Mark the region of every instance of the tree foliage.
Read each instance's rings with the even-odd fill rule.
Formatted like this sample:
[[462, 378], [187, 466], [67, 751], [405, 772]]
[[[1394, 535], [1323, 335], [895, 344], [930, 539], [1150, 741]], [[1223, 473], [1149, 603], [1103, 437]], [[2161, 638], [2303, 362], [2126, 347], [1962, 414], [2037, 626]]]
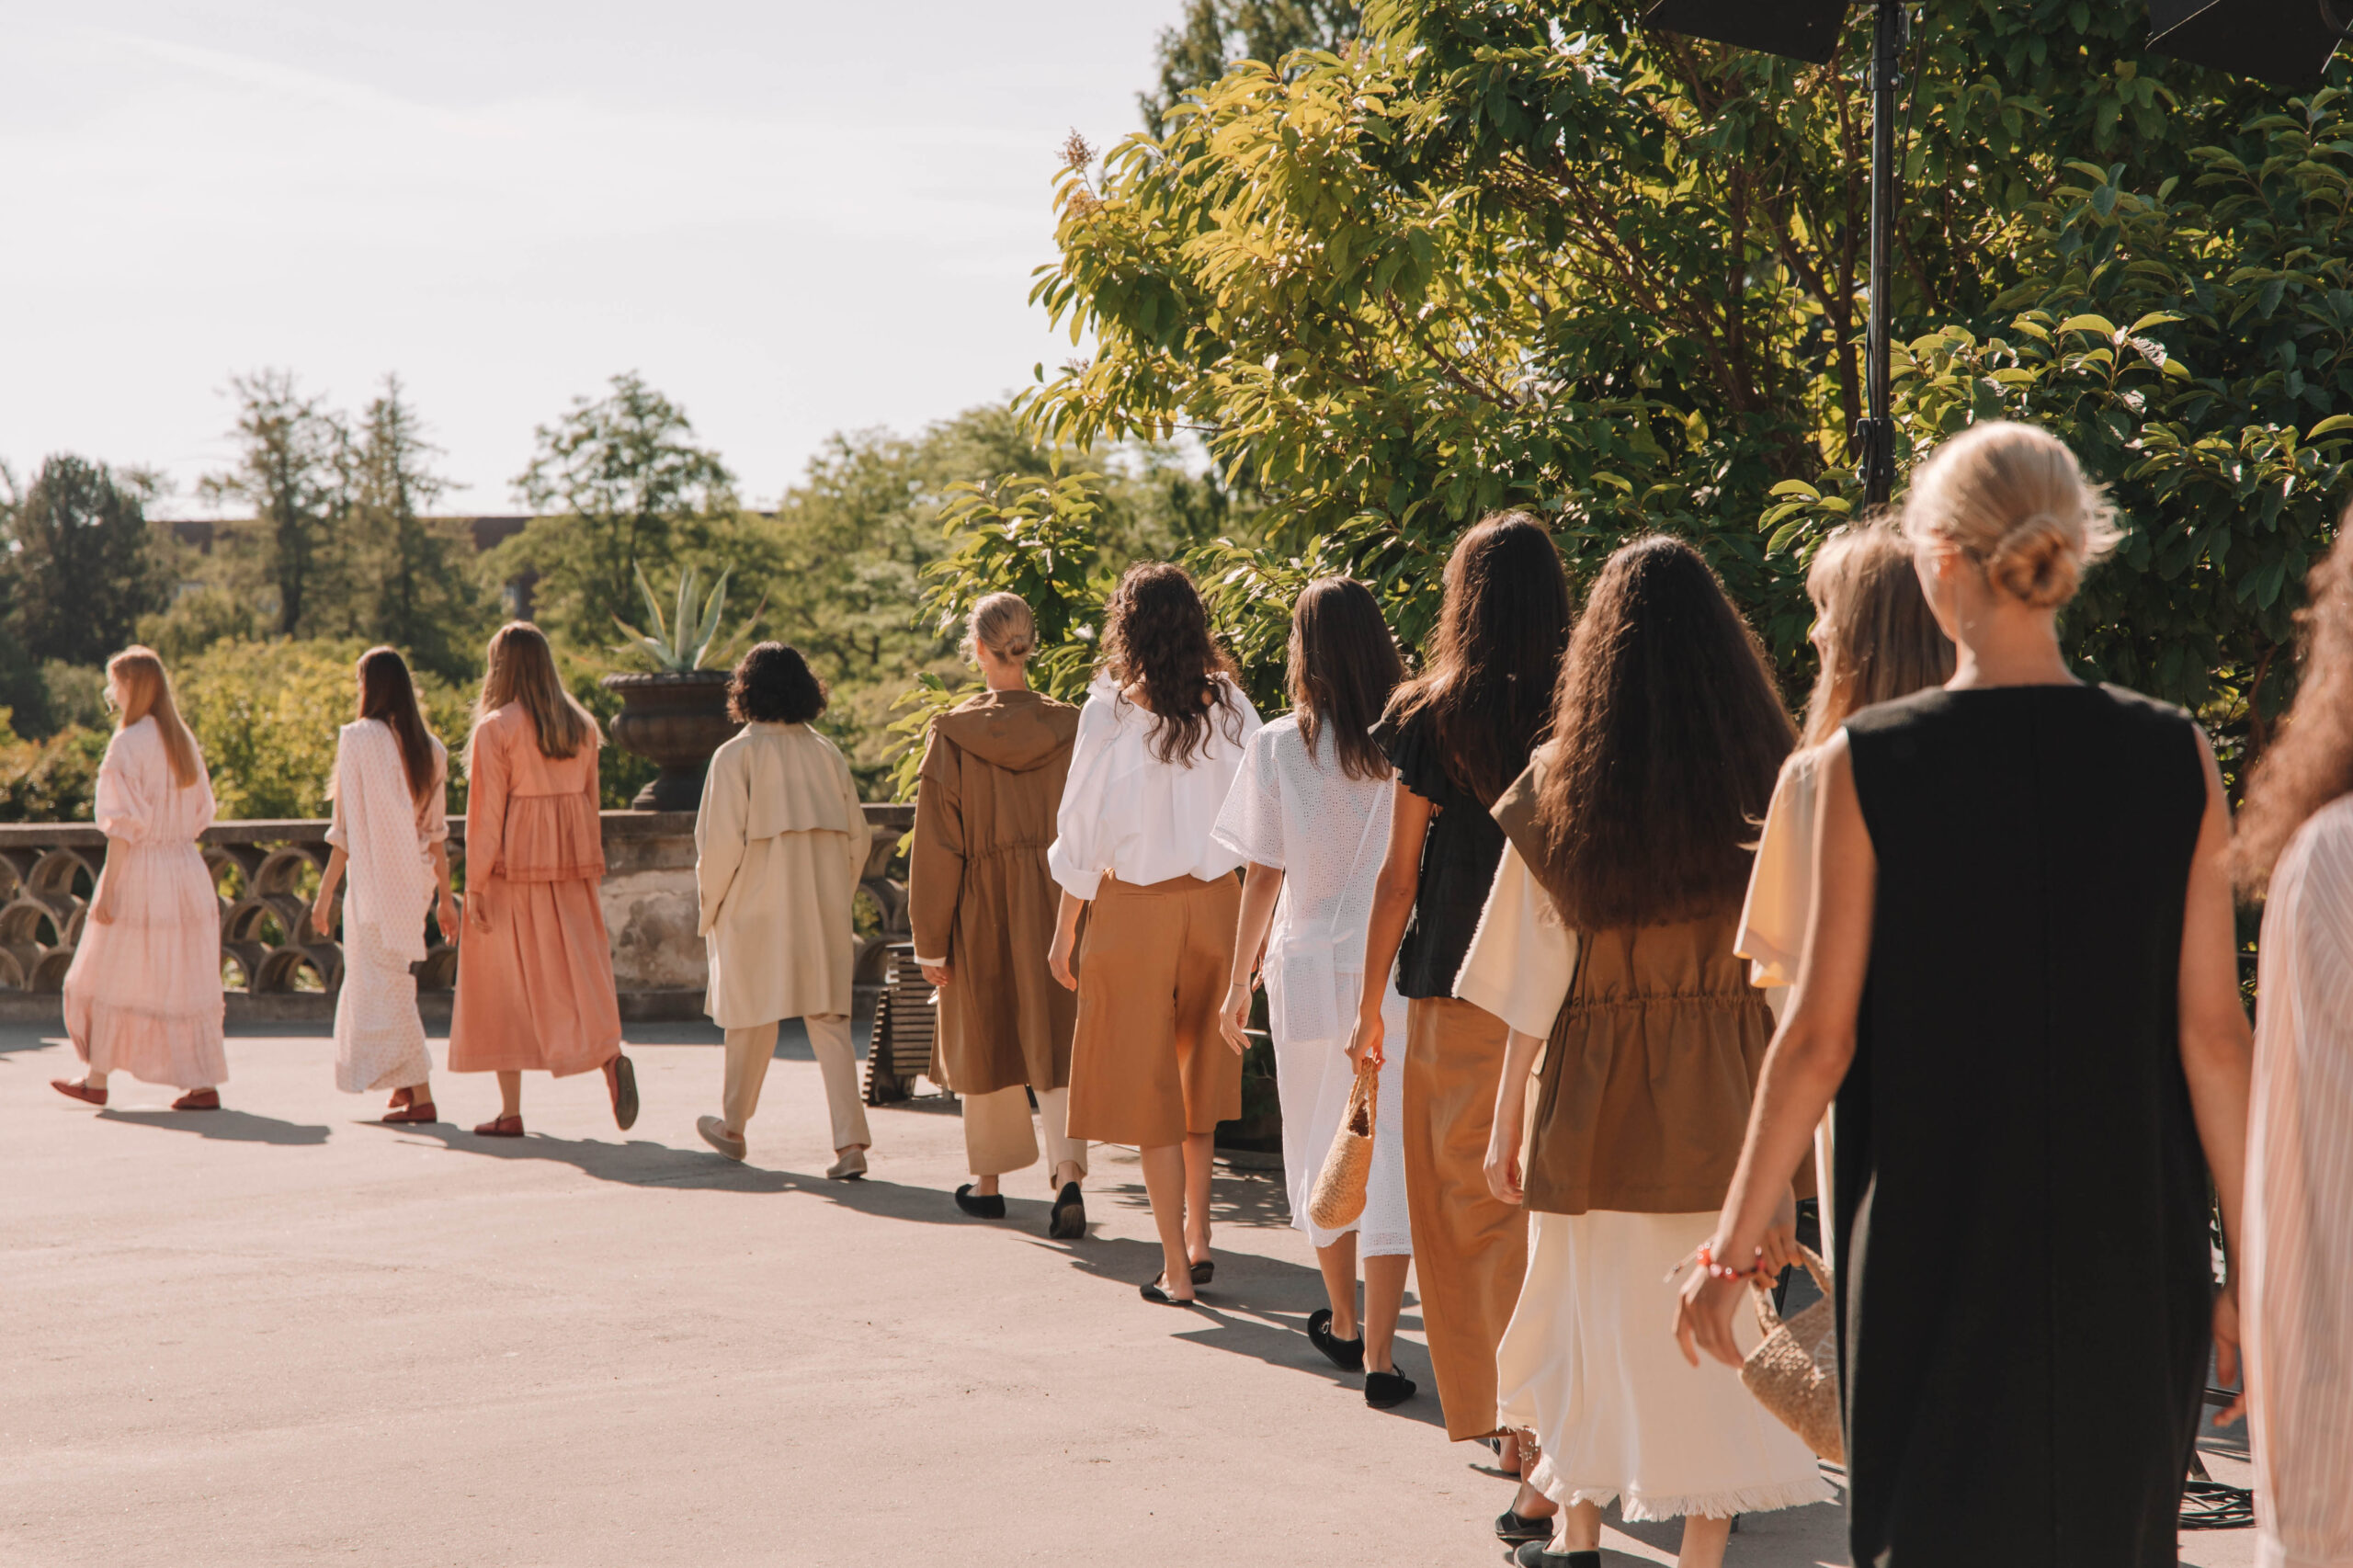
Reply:
[[1356, 35], [1361, 24], [1361, 6], [1353, 0], [1186, 0], [1180, 23], [1159, 33], [1156, 47], [1158, 82], [1156, 91], [1138, 94], [1138, 105], [1151, 136], [1164, 135], [1169, 110], [1194, 90], [1218, 81], [1244, 59], [1276, 63], [1301, 51], [1337, 50]]
[[246, 506], [259, 528], [263, 566], [273, 589], [276, 631], [287, 638], [313, 632], [311, 594], [319, 577], [335, 575], [343, 552], [336, 525], [346, 514], [348, 426], [321, 394], [305, 394], [290, 371], [267, 369], [231, 379], [231, 392], [239, 405], [234, 432], [243, 449], [236, 467], [203, 479], [199, 493], [209, 500]]
[[139, 620], [168, 603], [172, 594], [171, 548], [148, 523], [144, 510], [158, 488], [152, 476], [70, 455], [50, 457], [22, 493], [0, 472], [0, 543], [5, 543], [6, 625], [0, 631], [0, 676], [28, 734], [46, 735], [67, 721], [39, 678], [28, 678], [32, 666], [94, 666], [132, 640]]
[[365, 408], [348, 458], [349, 490], [343, 527], [352, 542], [359, 581], [349, 618], [351, 633], [402, 649], [413, 665], [448, 680], [462, 679], [473, 670], [490, 627], [486, 597], [471, 572], [472, 546], [452, 523], [431, 515], [452, 486], [431, 465], [439, 449], [426, 439], [418, 415], [404, 396], [398, 377], [387, 377], [381, 392]]

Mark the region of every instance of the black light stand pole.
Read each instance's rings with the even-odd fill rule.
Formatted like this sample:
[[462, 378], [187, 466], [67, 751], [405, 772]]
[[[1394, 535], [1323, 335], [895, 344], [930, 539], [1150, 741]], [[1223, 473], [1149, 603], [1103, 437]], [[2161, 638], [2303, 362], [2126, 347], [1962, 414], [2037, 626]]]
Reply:
[[1892, 255], [1894, 211], [1895, 116], [1906, 20], [1904, 0], [1876, 0], [1871, 79], [1872, 129], [1866, 383], [1867, 411], [1858, 431], [1865, 506], [1877, 506], [1891, 499], [1894, 476], [1894, 435], [1890, 410]]

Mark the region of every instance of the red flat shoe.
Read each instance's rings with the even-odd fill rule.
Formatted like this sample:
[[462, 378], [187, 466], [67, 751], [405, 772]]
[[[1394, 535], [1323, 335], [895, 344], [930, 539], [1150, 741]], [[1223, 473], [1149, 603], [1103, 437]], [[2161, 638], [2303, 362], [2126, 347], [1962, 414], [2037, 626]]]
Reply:
[[518, 1138], [524, 1135], [523, 1120], [519, 1115], [500, 1117], [477, 1126], [472, 1130], [478, 1137], [508, 1137]]
[[106, 1089], [92, 1089], [85, 1082], [63, 1080], [51, 1080], [51, 1086], [63, 1095], [92, 1105], [103, 1107], [108, 1103], [108, 1093]]
[[190, 1091], [173, 1102], [172, 1109], [187, 1111], [215, 1110], [222, 1108], [217, 1090], [208, 1088]]
[[390, 1111], [379, 1119], [384, 1124], [426, 1124], [438, 1122], [438, 1110], [433, 1102], [427, 1101], [419, 1105], [412, 1101], [402, 1108]]

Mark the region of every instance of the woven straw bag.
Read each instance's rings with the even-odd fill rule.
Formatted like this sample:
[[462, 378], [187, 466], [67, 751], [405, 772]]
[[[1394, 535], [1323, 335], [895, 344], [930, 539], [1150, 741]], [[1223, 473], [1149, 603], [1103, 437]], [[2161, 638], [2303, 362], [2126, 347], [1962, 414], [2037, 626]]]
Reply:
[[1308, 1220], [1319, 1228], [1336, 1231], [1357, 1221], [1364, 1210], [1373, 1148], [1378, 1069], [1368, 1063], [1359, 1066], [1351, 1087], [1346, 1111], [1316, 1179], [1308, 1204]]
[[1841, 1402], [1837, 1370], [1833, 1280], [1826, 1264], [1813, 1251], [1799, 1247], [1802, 1261], [1822, 1292], [1822, 1299], [1783, 1321], [1774, 1308], [1769, 1290], [1758, 1285], [1752, 1295], [1763, 1341], [1745, 1358], [1740, 1376], [1751, 1393], [1823, 1460], [1844, 1464]]

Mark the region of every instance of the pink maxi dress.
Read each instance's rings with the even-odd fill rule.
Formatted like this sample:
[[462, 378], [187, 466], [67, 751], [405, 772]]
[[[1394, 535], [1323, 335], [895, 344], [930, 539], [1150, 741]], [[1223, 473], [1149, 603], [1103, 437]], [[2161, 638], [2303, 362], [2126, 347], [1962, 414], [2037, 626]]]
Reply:
[[221, 967], [221, 905], [196, 838], [214, 819], [215, 802], [199, 751], [197, 780], [184, 788], [176, 782], [159, 731], [151, 717], [121, 729], [109, 742], [97, 780], [94, 818], [110, 841], [102, 877], [113, 886], [114, 919], [105, 926], [86, 917], [62, 990], [65, 1026], [79, 1056], [94, 1073], [128, 1072], [141, 1081], [188, 1089], [219, 1086], [229, 1077], [223, 1046], [224, 1000]]
[[[560, 1077], [597, 1069], [620, 1052], [621, 1034], [609, 941], [597, 894], [604, 871], [596, 748], [587, 744], [569, 759], [542, 755], [529, 713], [512, 703], [482, 721], [475, 733], [464, 848], [469, 908], [463, 920], [449, 1058], [451, 1072], [545, 1070]], [[474, 909], [487, 907], [489, 930], [476, 926]]]

